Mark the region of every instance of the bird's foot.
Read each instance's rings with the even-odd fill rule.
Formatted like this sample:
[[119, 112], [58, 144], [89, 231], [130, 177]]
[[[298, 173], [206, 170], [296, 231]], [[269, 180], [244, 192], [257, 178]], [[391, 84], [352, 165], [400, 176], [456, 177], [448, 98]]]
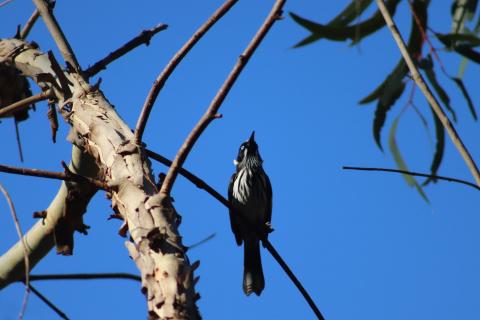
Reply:
[[264, 226], [264, 230], [266, 234], [272, 233], [275, 230], [272, 227], [271, 222], [266, 222]]

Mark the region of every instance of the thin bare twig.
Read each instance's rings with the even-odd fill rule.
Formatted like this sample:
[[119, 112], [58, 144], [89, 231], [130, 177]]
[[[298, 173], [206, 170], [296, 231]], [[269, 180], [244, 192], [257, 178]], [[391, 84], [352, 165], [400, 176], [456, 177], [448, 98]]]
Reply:
[[47, 298], [40, 292], [30, 284], [29, 283], [29, 287], [32, 292], [43, 302], [50, 308], [61, 318], [65, 320], [67, 320], [69, 319], [66, 314], [62, 311], [56, 306]]
[[178, 173], [179, 168], [181, 168], [193, 146], [203, 132], [212, 121], [220, 116], [217, 113], [222, 103], [232, 87], [241, 72], [259, 45], [275, 22], [281, 18], [282, 8], [286, 0], [277, 0], [267, 17], [245, 50], [240, 56], [237, 62], [211, 102], [207, 110], [190, 133], [178, 151], [174, 160], [166, 176], [160, 192], [166, 194], [170, 194], [172, 188]]
[[67, 172], [54, 172], [45, 170], [24, 168], [15, 167], [3, 165], [0, 165], [0, 172], [30, 176], [40, 177], [59, 180], [79, 182], [87, 182], [91, 184], [100, 189], [107, 190], [108, 186], [104, 183], [98, 180], [73, 173], [74, 172], [69, 171], [64, 162], [62, 162], [62, 165]]
[[402, 37], [385, 5], [382, 0], [375, 0], [391, 32], [393, 37], [397, 44], [414, 80], [425, 96], [431, 107], [448, 133], [453, 143], [461, 155], [475, 180], [477, 185], [480, 186], [480, 172], [475, 162], [450, 121], [429, 88], [426, 84], [418, 70], [409, 53]]
[[4, 1], [0, 3], [0, 7], [2, 7], [13, 1], [14, 0], [4, 0]]
[[23, 162], [24, 160], [22, 147], [20, 135], [19, 130], [18, 123], [17, 119], [14, 119], [14, 123], [15, 129], [16, 139], [19, 153], [20, 161]]
[[450, 177], [434, 175], [422, 173], [403, 170], [385, 168], [363, 167], [359, 167], [343, 166], [342, 169], [346, 170], [369, 171], [374, 171], [389, 172], [405, 174], [413, 176], [425, 177], [435, 179], [441, 180], [458, 183], [470, 186], [480, 191], [480, 187], [473, 183], [460, 179]]
[[137, 144], [140, 144], [149, 116], [160, 90], [162, 89], [169, 77], [177, 66], [188, 53], [203, 36], [217, 21], [223, 17], [238, 0], [227, 0], [222, 6], [215, 11], [212, 15], [193, 35], [174, 56], [156, 79], [146, 98], [136, 125], [135, 132], [135, 140]]
[[211, 234], [205, 238], [193, 244], [188, 246], [188, 250], [194, 249], [195, 248], [213, 239], [216, 235], [216, 233], [213, 233]]
[[107, 65], [124, 55], [130, 51], [143, 44], [148, 46], [151, 39], [154, 35], [163, 30], [167, 29], [168, 25], [164, 24], [160, 24], [148, 30], [144, 30], [137, 36], [123, 45], [123, 46], [114, 51], [110, 53], [105, 57], [94, 64], [85, 70], [86, 77], [91, 77], [103, 70], [105, 70]]
[[30, 281], [55, 280], [87, 280], [110, 279], [127, 279], [134, 280], [140, 282], [142, 278], [134, 274], [126, 273], [97, 273], [85, 274], [48, 274], [30, 275]]
[[[219, 193], [211, 187], [201, 179], [189, 171], [183, 168], [179, 168], [179, 173], [191, 182], [200, 189], [203, 189], [224, 205], [228, 207], [229, 205], [228, 201]], [[147, 149], [146, 152], [148, 156], [157, 161], [163, 164], [168, 167], [172, 165], [172, 161], [166, 158], [159, 154]]]
[[35, 10], [25, 24], [21, 31], [19, 35], [20, 37], [20, 39], [24, 39], [27, 37], [31, 30], [34, 25], [38, 19], [38, 18], [40, 15], [40, 13], [38, 9], [35, 9]]
[[81, 69], [79, 64], [72, 49], [59, 25], [45, 0], [32, 0], [39, 11], [47, 27], [62, 55], [65, 61], [69, 64], [76, 70], [78, 74], [81, 74]]
[[[265, 238], [264, 233], [257, 229], [257, 233], [262, 240], [265, 247], [279, 264], [295, 285], [319, 320], [323, 320], [324, 318], [320, 311], [311, 297], [298, 279], [288, 266], [281, 256], [267, 238]], [[225, 198], [218, 192], [201, 179], [184, 168], [180, 168], [179, 173], [199, 188], [204, 190], [230, 210], [233, 210], [228, 200]], [[171, 166], [171, 161], [164, 157], [150, 150], [146, 150], [148, 156], [167, 166]], [[248, 224], [248, 220], [243, 222]], [[241, 215], [238, 216], [242, 219]]]
[[288, 265], [270, 242], [268, 239], [263, 239], [262, 242], [265, 247], [279, 264], [295, 285], [305, 299], [316, 316], [320, 320], [324, 320], [324, 318], [320, 311], [311, 297], [302, 284], [295, 275]]
[[12, 217], [18, 236], [20, 239], [22, 246], [24, 250], [25, 276], [25, 292], [21, 309], [19, 315], [19, 319], [22, 320], [26, 309], [30, 289], [29, 288], [30, 278], [29, 274], [30, 270], [29, 251], [25, 241], [15, 209], [11, 198], [6, 190], [0, 182], [0, 190], [4, 195], [9, 205]]
[[48, 99], [52, 96], [52, 91], [48, 90], [35, 95], [31, 96], [11, 104], [5, 107], [0, 109], [0, 118], [5, 117], [13, 116], [16, 112], [23, 110], [27, 108], [32, 104], [40, 101]]

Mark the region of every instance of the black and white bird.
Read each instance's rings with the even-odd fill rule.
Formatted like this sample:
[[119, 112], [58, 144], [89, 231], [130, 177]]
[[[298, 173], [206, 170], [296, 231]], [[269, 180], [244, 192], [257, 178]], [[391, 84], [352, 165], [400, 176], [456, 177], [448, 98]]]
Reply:
[[228, 192], [229, 201], [231, 205], [230, 216], [231, 227], [238, 245], [244, 244], [244, 264], [243, 287], [244, 293], [248, 296], [253, 292], [258, 295], [260, 295], [265, 286], [265, 282], [262, 268], [259, 241], [260, 242], [259, 232], [266, 238], [271, 230], [270, 226], [272, 209], [272, 190], [270, 181], [262, 166], [263, 161], [259, 153], [258, 146], [254, 139], [254, 130], [249, 139], [240, 146], [236, 160], [233, 161], [236, 166], [236, 171], [232, 176], [230, 180]]

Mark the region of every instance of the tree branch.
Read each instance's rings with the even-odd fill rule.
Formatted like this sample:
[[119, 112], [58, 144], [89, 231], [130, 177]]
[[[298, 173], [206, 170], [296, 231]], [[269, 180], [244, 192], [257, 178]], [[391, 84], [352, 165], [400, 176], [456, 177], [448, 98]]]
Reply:
[[[275, 248], [265, 236], [263, 231], [257, 230], [257, 234], [262, 241], [265, 247], [270, 253], [295, 285], [319, 320], [324, 320], [323, 316], [311, 297], [301, 283]], [[234, 211], [230, 204], [230, 202], [219, 193], [200, 178], [184, 168], [180, 168], [179, 173], [199, 188], [204, 190], [230, 210]], [[167, 166], [171, 166], [171, 161], [164, 157], [150, 150], [146, 150], [148, 156], [157, 161]], [[243, 216], [239, 215], [237, 216], [243, 219]], [[248, 220], [243, 223], [249, 224]], [[253, 225], [251, 229], [255, 229]]]
[[[68, 182], [70, 183], [62, 183], [55, 197], [44, 212], [45, 218], [39, 221], [24, 235], [29, 251], [30, 268], [32, 268], [51, 250], [54, 245], [57, 245], [57, 252], [63, 254], [71, 254], [73, 246], [73, 227], [82, 222], [82, 216], [90, 199], [95, 193], [97, 189], [88, 184], [82, 183]], [[19, 241], [0, 257], [0, 289], [25, 277], [25, 268], [24, 263], [25, 254], [23, 248], [22, 243]], [[70, 165], [71, 170], [84, 175], [96, 175], [97, 169], [90, 157], [74, 146], [72, 150], [72, 161]], [[79, 193], [79, 195], [72, 197], [73, 192]]]
[[194, 34], [174, 56], [156, 79], [146, 98], [136, 125], [135, 132], [135, 140], [137, 144], [140, 144], [149, 116], [158, 95], [168, 79], [177, 66], [188, 53], [210, 28], [229, 11], [238, 0], [227, 0], [222, 6], [215, 11], [212, 15]]
[[42, 92], [38, 94], [34, 95], [31, 96], [16, 102], [9, 105], [0, 109], [0, 118], [5, 117], [13, 116], [14, 114], [15, 113], [24, 109], [28, 108], [28, 106], [32, 104], [40, 101], [50, 99], [48, 98], [52, 97], [52, 93], [49, 89], [48, 91]]
[[62, 311], [56, 306], [40, 292], [30, 284], [29, 283], [29, 287], [32, 292], [43, 302], [50, 308], [62, 319], [67, 320], [69, 319], [66, 314]]
[[60, 51], [61, 54], [65, 61], [71, 65], [75, 69], [80, 76], [81, 73], [81, 68], [72, 49], [59, 25], [54, 16], [51, 10], [45, 0], [32, 0], [39, 12], [55, 42]]
[[40, 15], [40, 13], [38, 9], [35, 9], [31, 16], [30, 17], [25, 24], [21, 31], [19, 35], [20, 39], [24, 39], [27, 37], [31, 30], [34, 25], [38, 19], [38, 18]]
[[62, 165], [66, 172], [56, 172], [44, 170], [36, 169], [22, 168], [3, 165], [0, 165], [0, 172], [30, 176], [46, 178], [59, 180], [79, 182], [87, 183], [91, 184], [99, 189], [108, 190], [108, 186], [104, 183], [96, 179], [84, 176], [71, 172], [62, 160]]
[[0, 7], [2, 7], [13, 1], [14, 0], [5, 0], [0, 3]]
[[[178, 172], [197, 187], [204, 190], [211, 195], [216, 199], [223, 204], [228, 207], [229, 203], [223, 196], [210, 186], [201, 179], [189, 171], [181, 167]], [[170, 167], [172, 163], [172, 161], [153, 151], [147, 149], [146, 152], [148, 156], [157, 161], [165, 165], [165, 166]]]
[[154, 35], [163, 30], [167, 29], [168, 25], [164, 24], [159, 24], [156, 26], [148, 30], [144, 30], [137, 36], [123, 45], [123, 46], [114, 51], [109, 54], [104, 58], [100, 60], [88, 68], [84, 72], [87, 77], [91, 77], [103, 70], [105, 70], [107, 65], [126, 54], [130, 51], [143, 44], [148, 46], [151, 39]]
[[463, 180], [455, 178], [443, 176], [434, 175], [422, 173], [402, 170], [383, 168], [361, 167], [342, 166], [342, 169], [346, 170], [369, 171], [375, 171], [388, 172], [399, 173], [414, 176], [424, 177], [441, 180], [458, 183], [466, 185], [474, 188], [480, 191], [480, 187], [473, 183]]
[[209, 124], [218, 117], [217, 113], [222, 103], [232, 87], [241, 72], [259, 45], [275, 22], [277, 20], [281, 18], [282, 8], [286, 0], [277, 0], [264, 22], [245, 50], [240, 56], [236, 64], [210, 104], [207, 110], [190, 133], [177, 153], [163, 183], [160, 193], [169, 195], [178, 174], [178, 170], [182, 167], [189, 153], [200, 136]]
[[[142, 282], [142, 291], [146, 296], [148, 313], [151, 318], [192, 319], [200, 318], [196, 302], [200, 296], [195, 292], [194, 271], [199, 263], [190, 263], [178, 229], [180, 220], [169, 196], [157, 193], [153, 180], [150, 164], [140, 148], [135, 142], [133, 133], [128, 125], [120, 117], [101, 91], [84, 80], [83, 76], [74, 72], [57, 74], [53, 71], [51, 59], [44, 53], [24, 42], [14, 39], [0, 40], [0, 58], [11, 66], [16, 68], [39, 84], [49, 87], [48, 79], [56, 79], [62, 74], [67, 78], [72, 95], [67, 101], [65, 85], [55, 90], [63, 118], [73, 127], [68, 139], [83, 152], [91, 156], [98, 170], [96, 174], [111, 187], [107, 195], [111, 201], [113, 210], [125, 220], [131, 239], [125, 243], [130, 255], [141, 272]], [[83, 189], [70, 194], [70, 199], [76, 199]], [[43, 77], [37, 77], [39, 71], [48, 74]], [[3, 272], [0, 260], [0, 281]]]
[[29, 293], [30, 278], [29, 274], [31, 267], [30, 268], [29, 252], [28, 248], [26, 244], [14, 206], [13, 202], [10, 196], [6, 190], [0, 182], [0, 190], [4, 195], [8, 203], [12, 217], [16, 230], [24, 251], [25, 278], [25, 292], [22, 305], [21, 310], [19, 314], [19, 319], [22, 320], [26, 309]]
[[375, 0], [391, 32], [393, 37], [397, 44], [415, 82], [425, 96], [431, 107], [448, 133], [453, 143], [461, 155], [475, 180], [477, 185], [480, 186], [480, 173], [475, 162], [452, 124], [443, 110], [427, 85], [423, 79], [411, 57], [406, 47], [403, 39], [385, 5], [382, 0]]
[[50, 274], [30, 275], [30, 281], [55, 280], [87, 280], [110, 279], [127, 279], [134, 280], [140, 282], [142, 278], [134, 274], [126, 273], [97, 273], [85, 274]]

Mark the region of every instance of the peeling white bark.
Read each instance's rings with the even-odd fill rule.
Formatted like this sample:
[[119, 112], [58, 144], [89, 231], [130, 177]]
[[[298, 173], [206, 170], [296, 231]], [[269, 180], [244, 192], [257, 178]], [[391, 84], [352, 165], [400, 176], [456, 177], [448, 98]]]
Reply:
[[12, 39], [0, 41], [0, 62], [15, 67], [25, 75], [32, 78], [43, 88], [53, 86], [62, 116], [72, 127], [70, 141], [93, 158], [99, 169], [98, 179], [105, 181], [111, 189], [109, 193], [112, 203], [112, 208], [124, 218], [127, 223], [133, 243], [127, 242], [128, 251], [142, 273], [142, 290], [146, 295], [150, 319], [193, 319], [200, 318], [195, 303], [196, 297], [193, 285], [193, 270], [188, 260], [177, 229], [179, 220], [168, 196], [157, 193], [151, 171], [150, 164], [141, 147], [135, 144], [133, 133], [111, 106], [100, 90], [93, 88], [77, 74], [64, 74], [68, 78], [72, 97], [66, 96], [65, 83], [63, 87], [51, 66], [48, 56], [21, 41]]

